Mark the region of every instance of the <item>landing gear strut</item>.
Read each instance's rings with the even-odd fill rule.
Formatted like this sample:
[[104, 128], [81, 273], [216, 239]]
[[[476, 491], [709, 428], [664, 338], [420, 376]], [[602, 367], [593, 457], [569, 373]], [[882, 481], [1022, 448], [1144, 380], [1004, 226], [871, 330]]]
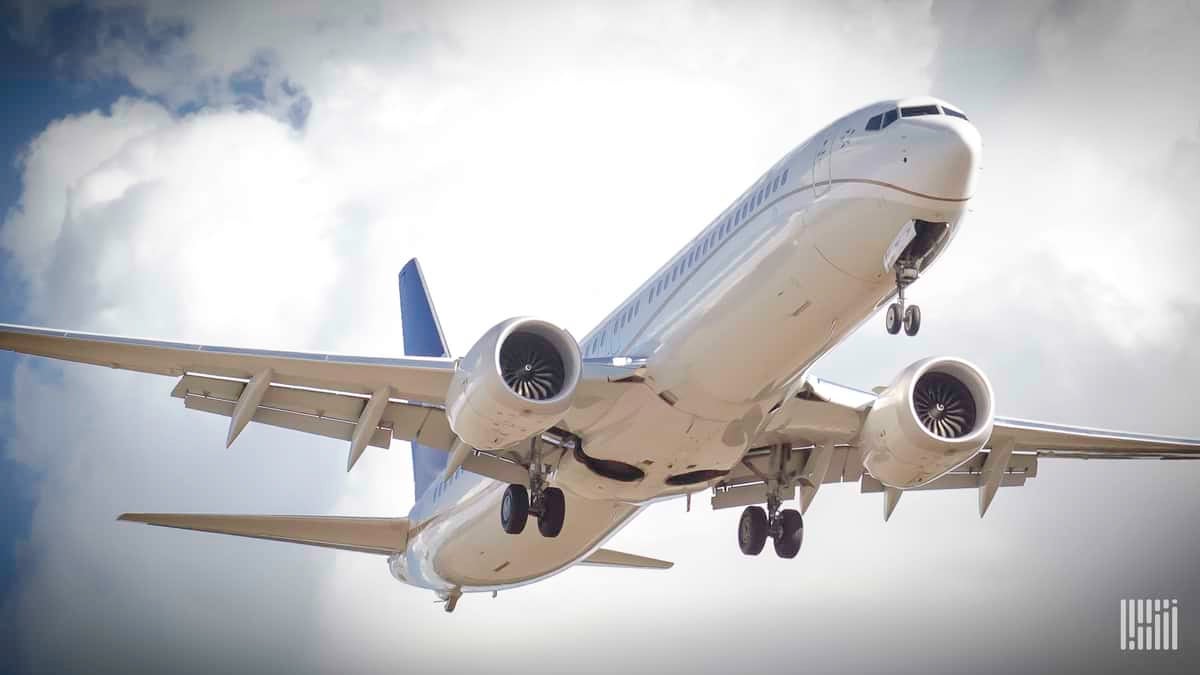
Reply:
[[546, 468], [543, 464], [540, 439], [534, 438], [530, 442], [529, 488], [519, 484], [510, 484], [505, 491], [500, 511], [501, 523], [505, 532], [511, 534], [520, 534], [524, 529], [529, 515], [533, 514], [538, 520], [538, 529], [542, 536], [553, 538], [558, 536], [563, 526], [565, 518], [565, 496], [560, 488], [546, 486]]
[[803, 519], [798, 511], [791, 509], [780, 510], [783, 501], [781, 495], [782, 485], [787, 484], [785, 448], [780, 445], [773, 454], [773, 462], [778, 471], [777, 476], [769, 479], [763, 475], [769, 485], [766, 510], [759, 506], [749, 506], [743, 511], [738, 528], [738, 545], [744, 554], [754, 556], [762, 552], [768, 537], [773, 539], [776, 553], [780, 558], [791, 559], [797, 555], [801, 547], [803, 536]]
[[440, 601], [444, 603], [444, 611], [451, 614], [456, 608], [457, 602], [461, 597], [462, 593], [460, 589], [455, 588], [455, 589], [445, 592], [439, 593]]
[[919, 277], [919, 271], [913, 261], [906, 259], [902, 259], [896, 262], [896, 283], [898, 296], [897, 301], [888, 307], [885, 318], [886, 330], [891, 334], [897, 334], [902, 326], [906, 335], [915, 336], [919, 331], [921, 320], [921, 314], [919, 306], [915, 305], [906, 306], [905, 295], [905, 288]]

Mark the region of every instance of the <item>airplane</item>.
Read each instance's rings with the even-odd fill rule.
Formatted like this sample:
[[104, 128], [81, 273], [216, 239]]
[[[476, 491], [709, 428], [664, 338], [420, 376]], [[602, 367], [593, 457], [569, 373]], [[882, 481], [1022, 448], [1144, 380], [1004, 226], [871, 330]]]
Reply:
[[127, 513], [120, 520], [383, 555], [396, 580], [433, 591], [451, 612], [464, 592], [494, 592], [542, 580], [577, 564], [665, 570], [670, 562], [603, 548], [612, 536], [652, 503], [709, 490], [714, 509], [744, 507], [736, 534], [741, 553], [758, 556], [770, 539], [778, 557], [794, 558], [803, 543], [803, 515], [825, 483], [859, 483], [862, 493], [883, 493], [885, 521], [908, 490], [977, 489], [981, 518], [1000, 487], [1016, 487], [1035, 477], [1042, 458], [1127, 459], [1199, 459], [1200, 441], [997, 417], [992, 386], [983, 371], [959, 357], [930, 357], [910, 364], [888, 385], [867, 393], [811, 374], [813, 364], [882, 308], [887, 333], [917, 335], [922, 313], [905, 292], [943, 254], [960, 229], [980, 171], [981, 137], [961, 109], [930, 96], [876, 102], [841, 117], [783, 156], [580, 341], [552, 321], [520, 316], [495, 324], [460, 358], [451, 357], [422, 270], [414, 258], [398, 274], [405, 357], [385, 358], [208, 346], [0, 324], [0, 348], [27, 354], [170, 376], [186, 408], [228, 417], [227, 447], [251, 421], [348, 441], [348, 472], [368, 447], [386, 448], [395, 440], [411, 442], [416, 502], [405, 518]]

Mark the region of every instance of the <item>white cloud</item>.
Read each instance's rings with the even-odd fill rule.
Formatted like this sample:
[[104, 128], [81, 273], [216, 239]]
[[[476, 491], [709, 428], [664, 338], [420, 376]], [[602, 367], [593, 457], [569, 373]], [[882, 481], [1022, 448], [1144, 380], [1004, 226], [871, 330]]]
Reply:
[[[187, 37], [162, 51], [104, 40], [95, 67], [116, 70], [169, 105], [205, 101], [201, 112], [186, 114], [136, 100], [57, 122], [32, 143], [25, 159], [23, 205], [6, 220], [0, 239], [30, 285], [29, 318], [49, 325], [218, 343], [391, 354], [401, 349], [394, 273], [412, 255], [420, 255], [454, 351], [462, 353], [490, 324], [513, 314], [541, 314], [581, 335], [788, 148], [848, 108], [875, 99], [940, 88], [978, 121], [988, 142], [983, 188], [967, 231], [944, 262], [916, 287], [930, 312], [920, 340], [885, 339], [872, 321], [822, 373], [860, 385], [878, 384], [926, 350], [963, 351], [985, 361], [1018, 413], [1087, 414], [1104, 372], [1081, 379], [1087, 385], [1038, 381], [1048, 371], [1066, 374], [1194, 328], [1196, 313], [1178, 314], [1194, 227], [1146, 170], [1169, 151], [1188, 172], [1183, 115], [1147, 134], [1136, 162], [1111, 162], [1112, 116], [1069, 91], [1072, 82], [1103, 83], [1068, 31], [1044, 20], [1017, 98], [1000, 101], [984, 71], [967, 72], [952, 41], [963, 28], [927, 5], [846, 3], [832, 9], [684, 3], [643, 6], [449, 4], [293, 6], [154, 3], [150, 31], [185, 21]], [[885, 530], [878, 501], [845, 488], [824, 491], [809, 518], [809, 545], [798, 563], [740, 559], [733, 547], [733, 512], [682, 514], [682, 503], [657, 506], [619, 535], [616, 545], [680, 563], [663, 576], [580, 569], [496, 599], [468, 598], [452, 619], [429, 606], [430, 595], [395, 584], [380, 559], [112, 524], [121, 510], [398, 514], [411, 503], [406, 449], [369, 453], [347, 477], [342, 446], [274, 430], [250, 427], [230, 453], [220, 448], [223, 421], [183, 411], [164, 380], [95, 369], [30, 363], [17, 373], [15, 454], [44, 472], [22, 605], [32, 662], [47, 669], [78, 667], [88, 650], [102, 650], [101, 669], [131, 664], [244, 670], [261, 659], [281, 669], [377, 668], [396, 662], [452, 672], [487, 657], [503, 667], [529, 662], [528, 630], [561, 628], [558, 645], [597, 669], [735, 665], [743, 652], [705, 648], [737, 639], [764, 653], [785, 638], [765, 618], [793, 617], [821, 669], [880, 666], [848, 636], [895, 632], [886, 654], [920, 657], [924, 624], [898, 627], [911, 597], [897, 578], [927, 582], [927, 623], [962, 616], [952, 598], [977, 593], [997, 605], [976, 624], [993, 629], [1021, 616], [1024, 579], [1002, 574], [1030, 548], [1059, 561], [1036, 522], [1087, 522], [1063, 539], [1081, 547], [1113, 543], [1116, 532], [1085, 539], [1100, 519], [1069, 500], [1128, 470], [1048, 471], [1021, 494], [1002, 494], [987, 522], [977, 522], [973, 495], [911, 495]], [[1099, 409], [1133, 425], [1143, 420], [1185, 427], [1183, 404], [1161, 391], [1129, 407], [1130, 392], [1116, 390]], [[230, 78], [256, 63], [269, 100], [256, 110], [241, 110]], [[287, 107], [303, 94], [313, 105], [303, 129], [288, 124]], [[1141, 470], [1140, 477], [1178, 488], [1193, 476]], [[1096, 312], [1142, 311], [1136, 325], [1100, 322]], [[1020, 42], [998, 22], [976, 44]], [[1044, 291], [1081, 280], [1104, 292]], [[1162, 225], [1153, 238], [1127, 226], [1146, 219]], [[1119, 266], [1140, 282], [1131, 285], [1101, 272]], [[1146, 36], [1146, 27], [1124, 31], [1124, 48]], [[54, 650], [65, 639], [87, 640], [77, 652]], [[969, 634], [959, 631], [950, 653], [967, 650]], [[143, 634], [155, 635], [163, 652], [145, 648]], [[1153, 64], [1172, 53], [1160, 39]], [[1088, 111], [1101, 120], [1072, 127]], [[114, 612], [124, 623], [99, 630]], [[1013, 19], [1014, 32], [1038, 21]], [[1180, 371], [1200, 374], [1192, 357]]]

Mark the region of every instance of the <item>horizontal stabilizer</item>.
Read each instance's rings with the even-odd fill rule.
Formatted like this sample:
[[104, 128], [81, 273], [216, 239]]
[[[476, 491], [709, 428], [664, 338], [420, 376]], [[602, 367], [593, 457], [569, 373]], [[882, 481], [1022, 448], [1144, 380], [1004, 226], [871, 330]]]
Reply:
[[295, 543], [352, 551], [385, 555], [406, 550], [409, 525], [408, 518], [378, 518], [299, 516], [221, 515], [202, 514], [129, 513], [120, 515], [118, 520], [167, 527]]
[[623, 552], [600, 548], [583, 560], [578, 564], [610, 567], [652, 569], [668, 569], [673, 567], [673, 563]]

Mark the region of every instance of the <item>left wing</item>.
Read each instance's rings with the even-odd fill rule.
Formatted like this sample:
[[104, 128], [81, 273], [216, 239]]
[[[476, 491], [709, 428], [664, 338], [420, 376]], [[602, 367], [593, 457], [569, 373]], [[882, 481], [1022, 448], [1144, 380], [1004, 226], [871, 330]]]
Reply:
[[[812, 377], [773, 410], [743, 461], [717, 486], [712, 507], [725, 508], [765, 502], [767, 483], [778, 475], [795, 476], [785, 488], [785, 495], [793, 495], [799, 486], [802, 505], [806, 509], [822, 484], [834, 482], [860, 482], [862, 492], [885, 492], [885, 518], [889, 516], [903, 491], [978, 488], [980, 515], [985, 513], [999, 487], [1015, 487], [1036, 476], [1039, 458], [1126, 459], [1200, 459], [1200, 440], [1080, 427], [1000, 417], [995, 419], [992, 434], [981, 453], [927, 485], [902, 491], [885, 486], [864, 471], [861, 452], [855, 445], [863, 421], [877, 395]], [[770, 455], [770, 447], [782, 444], [792, 446], [782, 466]]]
[[[985, 447], [990, 448], [1010, 442], [1013, 450], [1032, 452], [1042, 456], [1117, 459], [1200, 459], [1200, 439], [1193, 439], [1071, 426], [1019, 419], [996, 417], [993, 432]], [[814, 378], [807, 381], [772, 413], [762, 433], [755, 438], [754, 445], [786, 442], [801, 446], [820, 443], [849, 444], [857, 437], [864, 417], [874, 403], [876, 394]]]
[[1010, 440], [1014, 445], [1014, 449], [1034, 451], [1040, 456], [1091, 459], [1200, 459], [1200, 440], [1080, 427], [1017, 419], [997, 417], [988, 448]]

